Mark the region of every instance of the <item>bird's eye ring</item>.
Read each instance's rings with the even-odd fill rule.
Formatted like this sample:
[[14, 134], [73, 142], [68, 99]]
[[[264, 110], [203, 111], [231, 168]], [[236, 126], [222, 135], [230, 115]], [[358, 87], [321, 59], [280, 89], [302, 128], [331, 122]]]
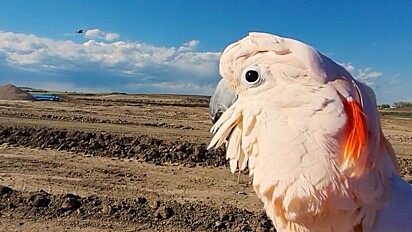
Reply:
[[257, 65], [253, 65], [245, 69], [242, 75], [242, 83], [247, 87], [255, 87], [261, 84], [263, 78], [259, 67]]

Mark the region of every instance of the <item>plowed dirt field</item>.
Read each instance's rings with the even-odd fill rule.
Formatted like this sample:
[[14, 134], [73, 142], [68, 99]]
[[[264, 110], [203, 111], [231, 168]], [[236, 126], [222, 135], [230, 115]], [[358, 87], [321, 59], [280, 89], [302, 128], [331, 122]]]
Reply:
[[[82, 94], [65, 94], [62, 102], [0, 101], [0, 231], [275, 231], [262, 210], [262, 204], [253, 191], [250, 178], [246, 172], [239, 175], [230, 173], [222, 149], [206, 151], [206, 146], [211, 138], [209, 130], [212, 125], [207, 112], [208, 98], [199, 96], [155, 95], [130, 95], [118, 94], [104, 95]], [[401, 167], [401, 174], [407, 181], [412, 181], [412, 117], [408, 114], [398, 114], [388, 111], [383, 114], [382, 123], [384, 131], [397, 152]]]

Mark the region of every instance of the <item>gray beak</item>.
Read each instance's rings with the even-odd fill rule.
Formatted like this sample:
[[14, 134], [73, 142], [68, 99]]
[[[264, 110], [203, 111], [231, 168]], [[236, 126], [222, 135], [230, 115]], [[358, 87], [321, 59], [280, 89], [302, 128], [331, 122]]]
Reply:
[[213, 123], [215, 123], [226, 110], [237, 100], [237, 96], [235, 92], [230, 88], [226, 80], [222, 79], [218, 84], [214, 93], [212, 97], [211, 98], [209, 106], [209, 113], [211, 117]]

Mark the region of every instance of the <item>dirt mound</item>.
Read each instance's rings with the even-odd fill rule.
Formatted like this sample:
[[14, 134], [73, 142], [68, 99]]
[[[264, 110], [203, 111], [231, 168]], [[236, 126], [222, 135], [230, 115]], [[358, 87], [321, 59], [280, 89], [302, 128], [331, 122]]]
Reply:
[[112, 198], [93, 195], [82, 197], [71, 193], [55, 195], [46, 192], [42, 190], [35, 192], [20, 192], [6, 186], [0, 186], [0, 216], [5, 217], [16, 217], [22, 219], [39, 218], [37, 217], [45, 218], [49, 220], [58, 219], [68, 219], [70, 218], [79, 220], [98, 219], [101, 225], [106, 221], [115, 221], [124, 224], [140, 224], [154, 231], [166, 231], [170, 230], [177, 231], [275, 231], [270, 221], [264, 213], [253, 213], [245, 209], [241, 209], [229, 206], [216, 208], [216, 207], [191, 202], [179, 203], [173, 200], [150, 200], [142, 196], [132, 199], [117, 200]]
[[32, 95], [25, 91], [11, 84], [7, 84], [5, 85], [0, 87], [0, 100], [34, 100], [34, 98]]
[[157, 164], [177, 163], [187, 166], [210, 166], [214, 167], [223, 166], [227, 166], [227, 161], [225, 158], [225, 152], [222, 148], [207, 150], [205, 143], [200, 144], [186, 141], [167, 141], [145, 135], [135, 137], [129, 136], [124, 136], [113, 133], [101, 132], [87, 132], [75, 130], [62, 130], [51, 128], [25, 127], [6, 127], [0, 126], [0, 143], [6, 143], [23, 146], [55, 149], [106, 157], [131, 158], [135, 158], [145, 162]]
[[[5, 143], [35, 148], [45, 148], [69, 151], [73, 152], [106, 157], [129, 158], [135, 158], [141, 161], [159, 165], [166, 164], [178, 164], [191, 167], [194, 166], [207, 166], [211, 167], [228, 166], [228, 162], [225, 157], [225, 150], [222, 148], [207, 150], [205, 143], [195, 143], [187, 141], [167, 141], [145, 135], [134, 137], [105, 132], [84, 132], [84, 131], [48, 128], [30, 127], [17, 127], [19, 126], [5, 127], [0, 125], [0, 144]], [[412, 175], [412, 159], [403, 158], [397, 157], [400, 164], [400, 172], [402, 176]], [[412, 141], [412, 137], [408, 137], [409, 140]]]

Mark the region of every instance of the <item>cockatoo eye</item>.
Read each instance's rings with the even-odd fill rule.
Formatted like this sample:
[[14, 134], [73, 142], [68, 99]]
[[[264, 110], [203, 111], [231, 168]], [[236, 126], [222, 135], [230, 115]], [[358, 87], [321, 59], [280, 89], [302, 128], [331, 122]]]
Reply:
[[246, 72], [245, 77], [246, 81], [250, 83], [253, 83], [257, 81], [259, 77], [259, 73], [257, 71], [253, 70], [250, 70]]
[[261, 84], [262, 80], [262, 77], [260, 69], [256, 64], [245, 69], [242, 75], [242, 80], [241, 80], [244, 86], [245, 85], [247, 87], [255, 87]]

